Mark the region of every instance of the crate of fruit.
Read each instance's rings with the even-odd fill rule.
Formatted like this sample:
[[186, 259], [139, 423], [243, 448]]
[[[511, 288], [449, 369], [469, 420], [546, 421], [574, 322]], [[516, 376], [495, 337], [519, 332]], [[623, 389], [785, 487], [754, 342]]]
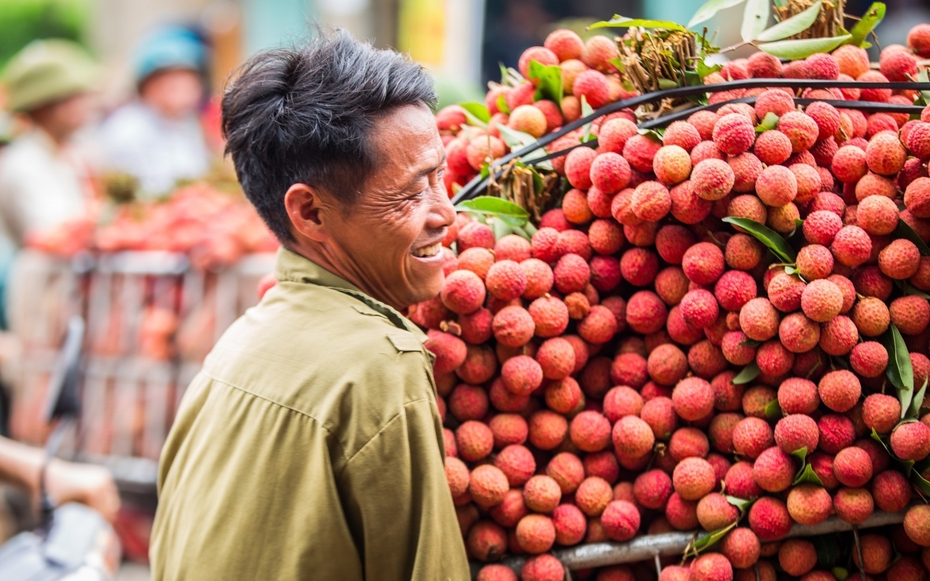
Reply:
[[481, 103], [464, 103], [436, 113], [448, 158], [447, 187], [460, 213], [446, 241], [446, 279], [440, 297], [412, 307], [409, 316], [428, 331], [445, 428], [446, 472], [477, 579], [765, 579], [926, 578], [930, 560], [930, 415], [924, 400], [930, 369], [930, 176], [930, 112], [925, 58], [930, 57], [930, 25], [916, 25], [904, 46], [887, 46], [872, 64], [865, 49], [886, 7], [877, 2], [860, 18], [847, 18], [841, 2], [746, 2], [741, 44], [759, 51], [715, 66], [707, 57], [722, 51], [692, 29], [732, 2], [710, 1], [688, 25], [618, 17], [591, 28], [621, 28], [622, 36], [582, 38], [567, 29], [553, 32], [542, 47], [529, 48]]

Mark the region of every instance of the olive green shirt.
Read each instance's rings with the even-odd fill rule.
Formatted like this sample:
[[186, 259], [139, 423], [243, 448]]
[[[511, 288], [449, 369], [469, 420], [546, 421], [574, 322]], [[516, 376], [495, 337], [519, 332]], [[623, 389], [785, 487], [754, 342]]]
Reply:
[[224, 334], [189, 387], [162, 453], [159, 477], [159, 499], [150, 552], [154, 581], [359, 580], [465, 581], [470, 579], [467, 559], [444, 469], [443, 440], [429, 353], [423, 346], [425, 335], [399, 313], [299, 255], [283, 249], [279, 252], [276, 273], [279, 283]]

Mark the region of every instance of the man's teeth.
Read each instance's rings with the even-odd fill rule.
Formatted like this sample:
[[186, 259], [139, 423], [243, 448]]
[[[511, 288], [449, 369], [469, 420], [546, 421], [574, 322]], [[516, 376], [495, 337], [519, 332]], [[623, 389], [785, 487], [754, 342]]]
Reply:
[[442, 243], [438, 243], [431, 246], [421, 248], [413, 251], [414, 256], [423, 258], [426, 257], [430, 257], [434, 256], [440, 252], [442, 247]]

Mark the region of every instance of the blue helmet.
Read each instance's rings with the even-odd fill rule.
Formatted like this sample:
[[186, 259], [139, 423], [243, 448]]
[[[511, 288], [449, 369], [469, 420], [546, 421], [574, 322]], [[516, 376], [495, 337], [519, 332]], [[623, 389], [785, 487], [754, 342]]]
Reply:
[[171, 26], [158, 29], [146, 37], [137, 49], [134, 59], [135, 78], [138, 84], [154, 73], [165, 69], [188, 69], [204, 74], [207, 63], [207, 53], [205, 45], [199, 36], [191, 29], [178, 26]]

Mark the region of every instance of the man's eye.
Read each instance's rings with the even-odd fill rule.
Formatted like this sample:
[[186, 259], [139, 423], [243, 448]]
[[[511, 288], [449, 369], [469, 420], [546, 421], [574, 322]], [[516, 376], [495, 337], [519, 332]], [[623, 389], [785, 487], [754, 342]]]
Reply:
[[445, 168], [440, 168], [437, 172], [437, 178], [438, 180], [442, 180], [444, 176], [445, 170]]

